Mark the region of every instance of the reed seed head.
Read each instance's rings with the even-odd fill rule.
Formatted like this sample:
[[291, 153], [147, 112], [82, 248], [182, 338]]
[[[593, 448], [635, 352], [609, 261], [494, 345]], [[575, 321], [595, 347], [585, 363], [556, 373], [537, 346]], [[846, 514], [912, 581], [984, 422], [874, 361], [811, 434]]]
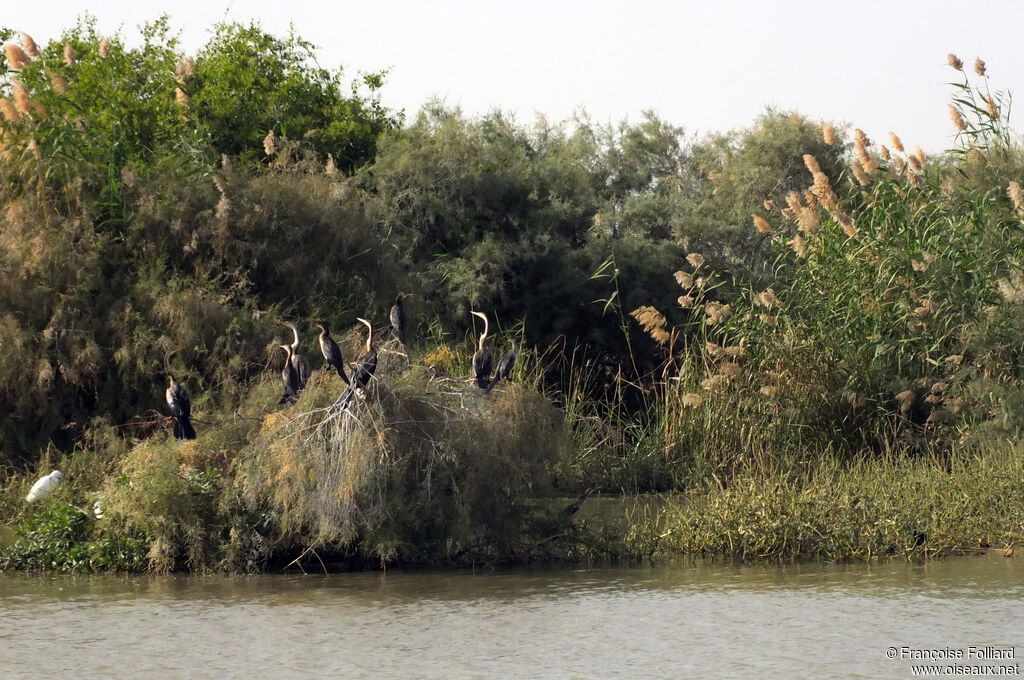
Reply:
[[816, 159], [813, 155], [809, 154], [804, 154], [803, 159], [804, 163], [807, 168], [812, 174], [816, 174], [821, 173], [820, 167]]
[[695, 302], [694, 296], [688, 295], [683, 295], [678, 298], [677, 301], [681, 308], [692, 308]]
[[18, 80], [12, 80], [12, 92], [15, 106], [20, 113], [26, 115], [31, 115], [32, 112], [31, 101], [28, 91], [24, 84]]
[[916, 155], [910, 155], [907, 157], [907, 161], [911, 169], [916, 173], [920, 173], [923, 167], [921, 162]]
[[715, 391], [723, 388], [729, 383], [729, 377], [725, 375], [719, 374], [709, 377], [700, 383], [702, 388], [707, 391]]
[[987, 95], [985, 99], [987, 110], [989, 114], [993, 119], [999, 118], [998, 109], [992, 95]]
[[14, 43], [9, 43], [4, 46], [4, 52], [6, 60], [10, 68], [14, 70], [20, 70], [30, 63], [30, 59], [22, 47]]
[[800, 193], [794, 190], [790, 190], [786, 196], [786, 201], [788, 206], [794, 213], [803, 207], [801, 201]]
[[967, 125], [958, 108], [952, 104], [948, 104], [950, 118], [954, 126], [958, 131], [962, 132], [967, 129]]
[[776, 207], [774, 203], [770, 198], [764, 201], [763, 205], [766, 211], [773, 212]]
[[806, 242], [801, 235], [797, 234], [787, 242], [794, 253], [800, 258], [806, 258], [808, 253]]
[[883, 159], [887, 162], [889, 161], [891, 157], [889, 149], [885, 145], [881, 145], [880, 150], [880, 154]]
[[276, 149], [276, 139], [273, 131], [271, 128], [263, 141], [263, 145], [266, 155], [270, 156], [274, 154]]
[[731, 316], [731, 305], [714, 302], [709, 302], [705, 307], [705, 313], [711, 325], [716, 325], [725, 321]]
[[913, 390], [909, 389], [898, 393], [895, 397], [899, 405], [899, 410], [901, 414], [907, 413], [913, 405], [915, 398], [915, 394]]
[[75, 55], [74, 50], [70, 43], [65, 43], [63, 50], [63, 58], [65, 65], [72, 66], [75, 62]]
[[867, 186], [871, 181], [869, 176], [863, 170], [859, 162], [853, 161], [851, 164], [851, 169], [860, 186]]
[[858, 231], [851, 217], [843, 212], [837, 211], [833, 213], [833, 217], [841, 227], [843, 231], [848, 237], [852, 238], [857, 235]]
[[631, 315], [658, 344], [663, 345], [667, 344], [670, 338], [670, 334], [665, 329], [667, 321], [663, 314], [653, 307], [644, 305], [632, 311]]
[[106, 39], [102, 39], [99, 45], [99, 54], [102, 58], [106, 59], [109, 55], [110, 51], [110, 42]]
[[822, 133], [824, 142], [828, 145], [831, 146], [835, 145], [836, 141], [834, 129], [831, 125], [825, 124], [822, 127]]
[[28, 34], [23, 32], [21, 35], [21, 42], [24, 49], [27, 54], [32, 57], [40, 57], [40, 51], [38, 46], [32, 37]]
[[923, 167], [925, 163], [925, 155], [923, 151], [920, 146], [915, 146], [914, 157], [918, 160], [919, 164]]
[[742, 369], [738, 362], [734, 361], [727, 361], [721, 365], [719, 369], [721, 374], [731, 378], [739, 377], [742, 373]]
[[756, 304], [768, 308], [781, 307], [781, 302], [777, 297], [773, 289], [769, 288], [759, 293], [756, 299]]
[[675, 279], [682, 289], [687, 290], [692, 288], [694, 284], [693, 277], [685, 271], [679, 270], [674, 273]]
[[801, 207], [796, 214], [796, 219], [798, 227], [807, 235], [812, 235], [816, 233], [820, 227], [820, 218], [817, 211], [808, 207]]
[[1024, 192], [1022, 192], [1021, 185], [1016, 181], [1011, 181], [1008, 186], [1008, 193], [1014, 205], [1015, 209], [1019, 211], [1024, 210]]
[[699, 268], [705, 263], [705, 258], [698, 253], [691, 253], [686, 256], [687, 260], [695, 270]]
[[179, 87], [175, 87], [175, 98], [178, 105], [183, 108], [187, 107], [189, 103], [190, 99], [188, 95]]
[[685, 393], [682, 398], [682, 404], [689, 408], [696, 408], [702, 405], [703, 399], [701, 395], [694, 393]]
[[20, 118], [19, 114], [16, 108], [12, 102], [5, 98], [0, 98], [0, 113], [7, 122], [14, 123]]
[[963, 68], [963, 63], [954, 53], [949, 53], [947, 56], [947, 61], [948, 65], [956, 70], [961, 71]]
[[67, 83], [61, 75], [51, 70], [47, 70], [48, 77], [55, 92], [62, 95], [66, 93], [68, 88]]
[[893, 147], [895, 150], [901, 153], [905, 152], [905, 150], [902, 142], [898, 135], [890, 130], [889, 137]]
[[329, 153], [328, 156], [327, 162], [325, 166], [325, 174], [332, 175], [336, 174], [336, 167], [333, 155]]
[[976, 58], [974, 64], [974, 70], [977, 75], [982, 77], [986, 77], [986, 65], [984, 61], [980, 58]]
[[771, 226], [767, 220], [762, 217], [758, 215], [752, 215], [755, 227], [759, 233], [769, 233], [771, 230]]
[[813, 193], [809, 190], [804, 190], [803, 196], [807, 203], [807, 206], [811, 208], [818, 208], [818, 202]]

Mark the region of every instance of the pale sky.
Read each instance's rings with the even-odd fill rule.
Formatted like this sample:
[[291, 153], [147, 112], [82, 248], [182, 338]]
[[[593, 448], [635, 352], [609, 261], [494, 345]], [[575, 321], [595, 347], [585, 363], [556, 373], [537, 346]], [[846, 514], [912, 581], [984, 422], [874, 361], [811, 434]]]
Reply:
[[645, 108], [694, 135], [746, 126], [768, 105], [863, 128], [874, 142], [886, 143], [888, 130], [895, 130], [907, 145], [937, 151], [952, 145], [952, 129], [946, 105], [952, 90], [947, 83], [958, 75], [945, 64], [948, 51], [958, 53], [969, 72], [976, 55], [986, 60], [992, 88], [1024, 92], [1024, 3], [933, 0], [924, 2], [862, 0], [855, 3], [709, 0], [704, 2], [523, 0], [498, 2], [382, 0], [372, 2], [287, 0], [119, 1], [25, 0], [5, 3], [0, 25], [29, 32], [39, 43], [57, 36], [85, 10], [95, 15], [104, 34], [120, 31], [129, 43], [137, 42], [137, 26], [166, 12], [181, 31], [185, 50], [195, 53], [206, 41], [210, 25], [223, 18], [243, 22], [257, 18], [267, 31], [285, 36], [291, 23], [299, 35], [319, 46], [319, 62], [326, 67], [344, 66], [348, 72], [389, 69], [381, 102], [411, 117], [433, 95], [473, 116], [497, 109], [513, 112], [520, 123], [531, 123], [539, 113], [556, 122], [583, 108], [596, 122], [638, 121]]

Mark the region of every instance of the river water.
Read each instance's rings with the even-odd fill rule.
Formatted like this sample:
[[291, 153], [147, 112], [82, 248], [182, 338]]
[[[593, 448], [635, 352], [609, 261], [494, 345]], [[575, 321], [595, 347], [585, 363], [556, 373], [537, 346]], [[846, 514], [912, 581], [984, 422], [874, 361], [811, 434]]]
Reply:
[[[581, 678], [913, 678], [911, 655], [961, 653], [964, 658], [938, 661], [936, 665], [1022, 666], [1024, 653], [1024, 560], [991, 555], [941, 560], [926, 564], [790, 565], [784, 566], [703, 564], [653, 568], [534, 569], [472, 572], [405, 572], [239, 577], [155, 577], [0, 575], [0, 678]], [[1013, 654], [1016, 659], [978, 660], [974, 647], [991, 656]], [[886, 658], [888, 649], [896, 648], [897, 659]]]

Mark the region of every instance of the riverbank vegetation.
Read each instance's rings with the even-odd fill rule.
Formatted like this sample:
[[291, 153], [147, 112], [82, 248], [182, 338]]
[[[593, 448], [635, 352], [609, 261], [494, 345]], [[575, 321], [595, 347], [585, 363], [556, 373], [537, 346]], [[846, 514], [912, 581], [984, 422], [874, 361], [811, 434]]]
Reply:
[[[386, 72], [349, 76], [317, 65], [312, 46], [295, 36], [276, 38], [257, 26], [220, 24], [199, 54], [183, 54], [166, 18], [144, 27], [140, 46], [97, 33], [89, 19], [44, 46], [6, 29], [0, 105], [0, 437], [0, 567], [75, 570], [219, 570], [328, 569], [395, 564], [489, 564], [547, 559], [664, 559], [687, 553], [752, 558], [868, 559], [889, 555], [931, 556], [1024, 540], [1019, 431], [1023, 414], [1024, 156], [1009, 123], [1009, 95], [992, 89], [983, 62], [966, 69], [952, 54], [954, 149], [928, 157], [896, 136], [873, 142], [857, 129], [769, 109], [748, 128], [697, 138], [649, 113], [637, 124], [602, 126], [588, 120], [524, 125], [499, 112], [476, 119], [434, 102], [408, 118], [384, 106]], [[327, 320], [348, 359], [359, 355], [363, 316], [381, 325], [398, 290], [411, 291], [409, 343], [380, 342], [380, 367], [364, 398], [338, 409], [343, 384], [333, 372], [317, 371], [295, 404], [280, 406], [281, 320], [299, 323], [305, 354], [320, 365], [311, 320]], [[475, 331], [469, 310], [485, 310], [496, 327], [495, 353], [515, 337], [525, 344], [511, 381], [484, 392], [467, 381]], [[163, 404], [164, 357], [175, 349], [177, 378], [191, 391], [196, 440], [173, 440]], [[597, 485], [603, 495], [663, 494], [668, 500], [616, 515], [562, 512], [569, 499]], [[25, 504], [31, 482], [56, 466], [68, 478], [48, 499]]]

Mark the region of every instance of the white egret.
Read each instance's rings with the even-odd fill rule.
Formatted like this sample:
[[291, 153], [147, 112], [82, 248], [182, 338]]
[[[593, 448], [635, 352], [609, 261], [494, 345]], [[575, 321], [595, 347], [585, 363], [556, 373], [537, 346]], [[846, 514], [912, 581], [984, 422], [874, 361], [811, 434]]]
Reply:
[[64, 475], [58, 470], [53, 470], [51, 473], [39, 479], [32, 487], [26, 498], [27, 503], [46, 498], [61, 481], [65, 479]]

